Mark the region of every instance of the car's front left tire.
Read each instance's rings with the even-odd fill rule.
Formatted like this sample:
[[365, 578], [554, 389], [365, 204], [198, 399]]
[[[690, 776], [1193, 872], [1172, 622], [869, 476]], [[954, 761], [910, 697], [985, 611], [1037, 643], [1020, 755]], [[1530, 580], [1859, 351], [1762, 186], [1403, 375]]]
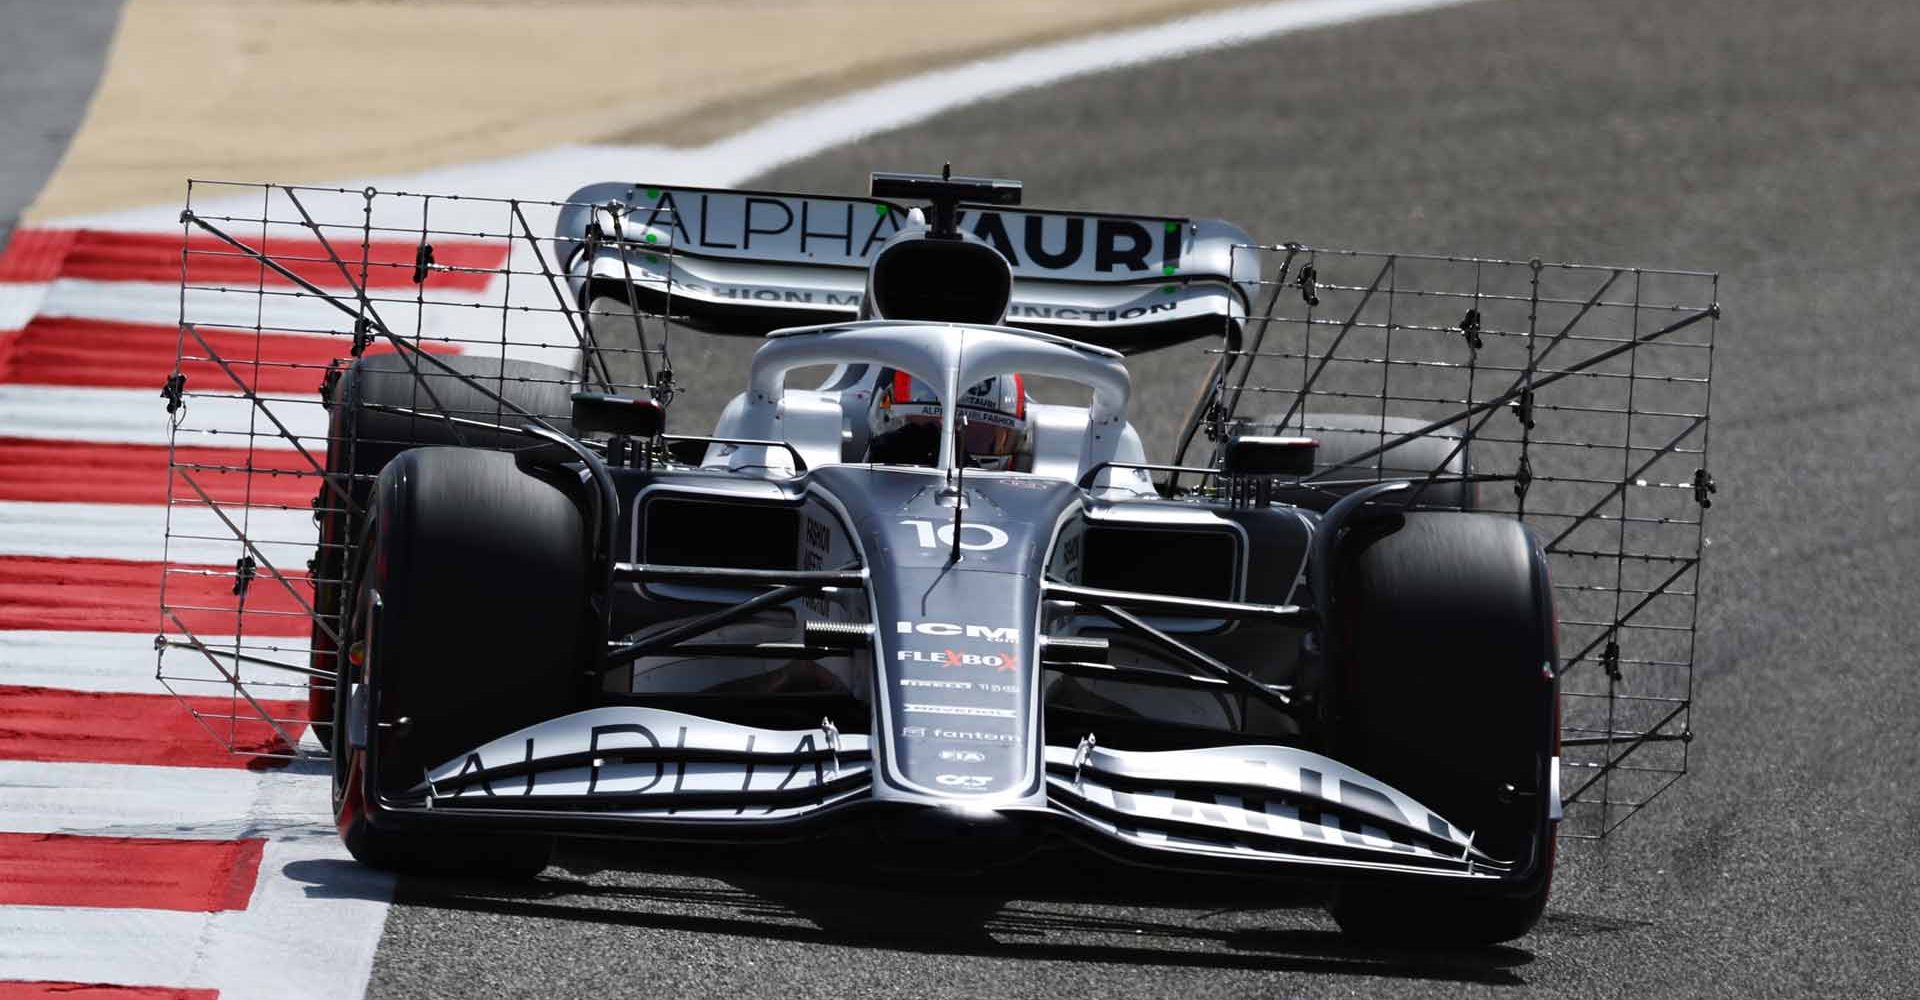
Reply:
[[1350, 528], [1337, 548], [1333, 566], [1315, 584], [1332, 588], [1328, 631], [1332, 668], [1335, 756], [1413, 797], [1472, 835], [1485, 854], [1516, 865], [1511, 877], [1475, 882], [1450, 879], [1356, 883], [1340, 888], [1330, 911], [1343, 930], [1354, 937], [1408, 946], [1482, 946], [1520, 937], [1538, 921], [1550, 892], [1556, 834], [1553, 771], [1558, 750], [1555, 627], [1551, 588], [1540, 547], [1518, 520], [1486, 514], [1418, 511], [1377, 515]]

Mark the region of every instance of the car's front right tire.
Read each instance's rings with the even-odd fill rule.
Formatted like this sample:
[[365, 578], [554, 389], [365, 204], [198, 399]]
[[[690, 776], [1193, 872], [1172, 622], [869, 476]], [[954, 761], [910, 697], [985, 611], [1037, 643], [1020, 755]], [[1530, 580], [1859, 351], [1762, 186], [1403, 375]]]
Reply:
[[369, 802], [377, 795], [400, 796], [421, 782], [425, 771], [496, 737], [575, 709], [587, 650], [589, 565], [580, 509], [560, 486], [525, 472], [505, 452], [460, 448], [425, 448], [404, 452], [384, 469], [374, 489], [372, 538], [360, 582], [352, 635], [364, 651], [355, 681], [367, 686], [378, 715], [350, 728], [351, 699], [338, 699], [335, 715], [338, 733], [364, 729], [364, 745], [337, 742], [334, 802], [338, 832], [355, 859], [375, 867], [409, 873], [533, 874], [546, 865], [552, 839], [535, 836], [429, 831], [379, 822]]
[[[318, 618], [341, 617], [342, 603], [355, 597], [348, 556], [359, 539], [377, 474], [401, 452], [417, 447], [451, 445], [493, 448], [518, 448], [526, 440], [515, 431], [486, 428], [487, 423], [515, 426], [525, 421], [513, 408], [538, 415], [563, 431], [569, 429], [573, 375], [564, 369], [529, 361], [470, 355], [442, 355], [430, 360], [391, 353], [369, 353], [328, 379], [322, 391], [329, 420], [326, 456], [327, 481], [315, 501], [321, 543], [312, 567]], [[318, 722], [332, 719], [339, 657], [332, 633], [317, 617], [311, 636], [311, 666], [318, 672], [309, 685], [310, 718]], [[331, 746], [332, 726], [315, 726], [315, 735], [323, 745]], [[509, 407], [475, 388], [476, 384], [499, 396]], [[471, 422], [455, 425], [438, 418], [443, 415]]]

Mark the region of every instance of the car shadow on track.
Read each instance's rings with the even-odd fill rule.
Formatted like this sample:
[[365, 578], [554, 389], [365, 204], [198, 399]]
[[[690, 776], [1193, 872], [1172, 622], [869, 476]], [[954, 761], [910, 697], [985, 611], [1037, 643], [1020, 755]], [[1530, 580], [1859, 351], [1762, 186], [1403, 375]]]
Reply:
[[[407, 878], [400, 881], [395, 904], [541, 920], [576, 921], [640, 929], [988, 958], [1357, 975], [1495, 985], [1525, 985], [1517, 970], [1532, 961], [1531, 953], [1513, 946], [1465, 950], [1391, 949], [1357, 944], [1341, 936], [1319, 912], [1322, 896], [1299, 888], [1124, 869], [1080, 855], [1049, 855], [1012, 868], [967, 873], [872, 870], [852, 860], [801, 849], [750, 852], [650, 847], [644, 866], [608, 850], [569, 845], [555, 866], [533, 881]], [[322, 893], [331, 874], [317, 868], [299, 874]]]

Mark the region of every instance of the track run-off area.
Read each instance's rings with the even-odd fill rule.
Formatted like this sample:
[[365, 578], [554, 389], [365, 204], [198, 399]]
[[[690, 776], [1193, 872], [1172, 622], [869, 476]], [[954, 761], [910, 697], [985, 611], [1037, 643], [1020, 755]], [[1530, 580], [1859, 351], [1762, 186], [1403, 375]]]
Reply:
[[[1030, 205], [1224, 217], [1273, 242], [1709, 269], [1723, 273], [1712, 451], [1721, 491], [1709, 521], [1691, 775], [1601, 846], [1564, 845], [1554, 899], [1538, 930], [1510, 946], [1472, 953], [1384, 952], [1345, 944], [1306, 892], [1221, 891], [1198, 899], [1177, 881], [1094, 867], [958, 886], [871, 878], [839, 858], [571, 848], [533, 884], [392, 880], [352, 865], [332, 837], [321, 767], [258, 768], [223, 753], [152, 680], [167, 427], [157, 391], [172, 363], [177, 204], [37, 220], [0, 255], [0, 981], [0, 999], [101, 983], [104, 996], [955, 996], [1911, 996], [1920, 983], [1920, 804], [1920, 653], [1919, 347], [1911, 333], [1906, 270], [1920, 250], [1919, 9], [1901, 0], [1812, 9], [1789, 1], [1481, 0], [1470, 4], [1287, 2], [998, 56], [804, 107], [699, 147], [576, 146], [344, 183], [545, 199], [605, 178], [859, 193], [870, 169], [937, 169], [1022, 179]], [[1198, 344], [1134, 359], [1135, 422], [1161, 455], [1205, 362]], [[674, 357], [695, 392], [674, 406], [678, 428], [700, 427], [741, 382], [751, 342], [687, 338]]]

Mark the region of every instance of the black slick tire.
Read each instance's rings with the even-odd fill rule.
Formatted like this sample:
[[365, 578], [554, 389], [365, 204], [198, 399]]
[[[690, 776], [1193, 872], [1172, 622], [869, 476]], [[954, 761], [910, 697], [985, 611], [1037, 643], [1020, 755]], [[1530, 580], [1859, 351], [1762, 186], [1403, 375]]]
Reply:
[[[410, 448], [443, 444], [504, 449], [526, 445], [521, 434], [462, 425], [457, 429], [434, 416], [442, 413], [472, 421], [516, 426], [525, 419], [461, 380], [463, 376], [479, 382], [508, 402], [567, 431], [570, 425], [572, 377], [564, 368], [524, 361], [454, 355], [428, 360], [388, 353], [364, 355], [327, 382], [323, 397], [330, 417], [326, 465], [329, 481], [341, 492], [323, 487], [316, 500], [321, 544], [313, 566], [316, 611], [333, 615], [351, 594], [343, 580], [354, 568], [346, 564], [346, 548], [360, 539], [365, 515], [353, 516], [350, 509], [366, 512], [374, 478], [395, 456]], [[313, 669], [331, 674], [338, 670], [337, 648], [331, 636], [316, 623], [311, 642]], [[332, 719], [334, 687], [328, 683], [309, 685], [309, 716], [315, 720]], [[323, 745], [331, 745], [331, 726], [314, 728]]]
[[1405, 792], [1475, 836], [1475, 845], [1493, 858], [1516, 864], [1514, 876], [1484, 885], [1436, 879], [1357, 882], [1339, 889], [1330, 911], [1343, 930], [1354, 937], [1406, 946], [1484, 946], [1520, 937], [1538, 920], [1550, 892], [1555, 839], [1551, 771], [1558, 750], [1555, 630], [1551, 592], [1540, 547], [1518, 520], [1483, 514], [1417, 511], [1356, 523], [1335, 551], [1328, 641], [1331, 647], [1335, 757]]
[[[351, 854], [365, 864], [397, 872], [530, 875], [545, 867], [552, 839], [532, 836], [452, 833], [375, 822], [367, 798], [376, 791], [395, 796], [416, 784], [427, 769], [495, 737], [567, 712], [577, 705], [580, 664], [585, 663], [589, 572], [582, 518], [572, 499], [557, 486], [519, 470], [510, 454], [477, 449], [431, 448], [405, 452], [388, 465], [376, 482], [371, 560], [360, 584], [354, 635], [368, 642], [359, 680], [373, 691], [378, 718], [370, 721], [365, 738], [376, 746], [378, 774], [367, 773], [367, 752], [344, 744], [336, 754], [335, 806], [337, 827]], [[345, 698], [334, 714], [345, 733]]]

